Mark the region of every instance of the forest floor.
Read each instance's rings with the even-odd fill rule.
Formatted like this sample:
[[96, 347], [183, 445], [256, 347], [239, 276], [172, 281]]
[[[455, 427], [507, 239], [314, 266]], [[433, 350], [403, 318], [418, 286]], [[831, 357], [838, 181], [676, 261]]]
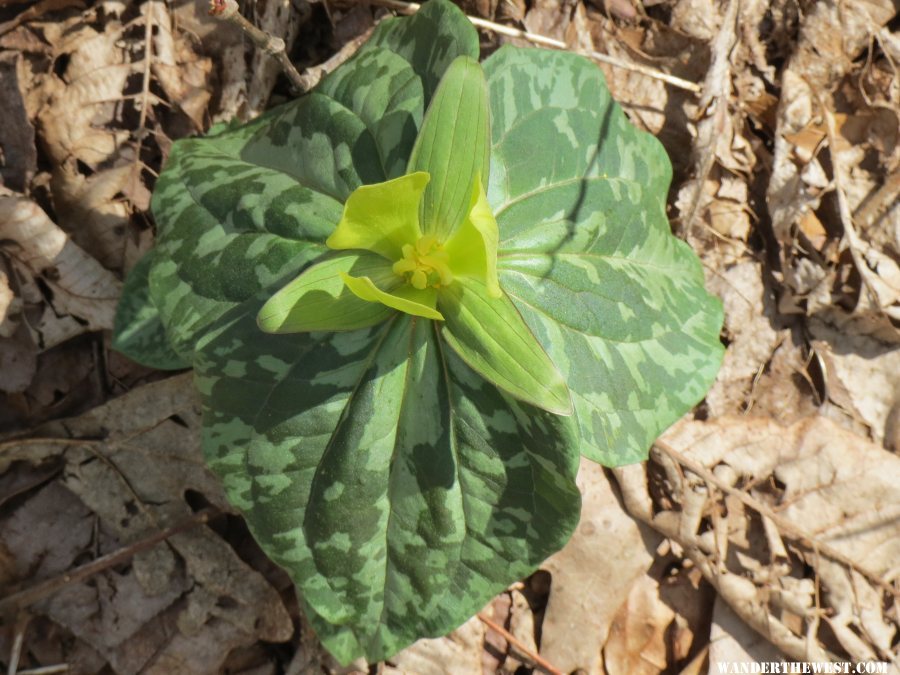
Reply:
[[[385, 664], [355, 664], [349, 671], [396, 673], [522, 673], [538, 666], [551, 672], [628, 674], [719, 672], [716, 665], [765, 661], [881, 661], [900, 673], [900, 113], [900, 25], [891, 0], [463, 0], [468, 15], [560, 41], [575, 51], [599, 54], [608, 85], [633, 122], [661, 139], [675, 165], [668, 206], [674, 233], [690, 243], [704, 262], [709, 289], [725, 303], [725, 362], [706, 400], [665, 434], [644, 463], [610, 471], [585, 463], [578, 478], [585, 496], [581, 524], [569, 545], [447, 638], [420, 641]], [[132, 673], [261, 675], [340, 672], [306, 626], [287, 576], [261, 554], [238, 516], [217, 511], [222, 489], [201, 464], [198, 409], [188, 374], [170, 375], [138, 366], [110, 349], [110, 331], [124, 275], [154, 243], [148, 198], [174, 139], [206, 131], [216, 121], [250, 118], [292, 94], [274, 59], [257, 52], [242, 33], [189, 0], [0, 0], [0, 665], [9, 672]], [[247, 18], [288, 43], [291, 58], [308, 84], [349, 56], [388, 8], [343, 0], [257, 0], [242, 7]], [[481, 27], [483, 51], [528, 40]]]

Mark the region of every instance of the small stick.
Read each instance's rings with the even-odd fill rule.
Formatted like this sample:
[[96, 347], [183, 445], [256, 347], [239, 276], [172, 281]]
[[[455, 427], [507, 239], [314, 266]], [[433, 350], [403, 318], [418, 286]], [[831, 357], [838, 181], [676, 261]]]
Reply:
[[285, 43], [283, 39], [269, 35], [254, 25], [240, 14], [239, 7], [236, 0], [210, 0], [209, 15], [214, 16], [238, 26], [251, 40], [257, 48], [276, 58], [285, 74], [291, 82], [294, 89], [299, 92], [304, 91], [304, 81], [300, 74], [287, 56]]
[[26, 607], [47, 597], [70, 584], [76, 583], [129, 559], [139, 552], [146, 550], [174, 535], [190, 529], [199, 524], [205, 524], [214, 516], [220, 513], [212, 507], [202, 510], [172, 527], [158, 532], [123, 548], [103, 556], [63, 574], [32, 585], [0, 599], [0, 615]]
[[18, 671], [16, 675], [54, 675], [61, 673], [68, 672], [70, 668], [69, 664], [56, 664], [54, 665], [46, 666], [23, 670]]
[[14, 637], [9, 659], [7, 673], [9, 675], [16, 675], [24, 641], [24, 636], [30, 620], [30, 614], [23, 612], [16, 617], [14, 629]]
[[526, 657], [536, 666], [550, 675], [563, 675], [562, 671], [557, 668], [527, 647], [507, 630], [491, 619], [480, 613], [477, 616], [487, 627], [499, 634], [519, 651], [521, 655]]
[[[466, 16], [473, 25], [493, 32], [511, 37], [520, 38], [542, 46], [577, 52], [592, 59], [611, 66], [633, 71], [655, 79], [663, 81], [673, 86], [690, 91], [696, 94], [701, 93], [701, 86], [695, 83], [640, 64], [631, 63], [621, 59], [594, 51], [571, 49], [565, 42], [542, 35], [518, 29], [473, 16]], [[398, 0], [370, 0], [374, 4], [381, 5], [404, 13], [411, 14], [419, 10], [421, 5], [417, 3]]]

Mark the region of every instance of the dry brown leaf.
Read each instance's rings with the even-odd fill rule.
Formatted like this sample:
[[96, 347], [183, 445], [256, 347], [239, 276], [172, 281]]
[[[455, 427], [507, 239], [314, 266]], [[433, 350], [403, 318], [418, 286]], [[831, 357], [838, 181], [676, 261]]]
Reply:
[[580, 669], [589, 675], [602, 673], [601, 652], [617, 610], [626, 598], [633, 583], [642, 576], [652, 562], [652, 553], [659, 541], [658, 536], [633, 520], [622, 508], [602, 468], [594, 463], [582, 459], [577, 481], [583, 495], [581, 519], [578, 528], [566, 547], [547, 561], [542, 567], [552, 574], [551, 592], [542, 627], [541, 655], [564, 672], [570, 672]]
[[813, 347], [824, 361], [825, 385], [828, 397], [835, 403], [866, 424], [872, 439], [877, 443], [884, 443], [889, 421], [889, 413], [900, 399], [900, 351], [893, 344], [886, 344], [868, 336], [856, 334], [848, 334], [820, 321], [813, 320], [809, 323]]
[[[48, 499], [49, 507], [29, 498], [12, 515], [23, 535], [19, 539], [3, 534], [12, 552], [27, 563], [29, 547], [42, 547], [41, 559], [59, 560], [53, 569], [33, 576], [38, 579], [65, 571], [75, 555], [83, 555], [89, 543], [102, 554], [179, 522], [192, 512], [183, 497], [191, 489], [221, 509], [228, 510], [217, 479], [205, 468], [199, 446], [199, 412], [188, 374], [139, 388], [82, 416], [45, 425], [29, 443], [7, 442], [0, 457], [0, 475], [18, 460], [40, 465], [65, 460], [62, 478], [45, 489], [63, 490], [78, 508], [69, 507], [60, 498]], [[129, 568], [106, 571], [84, 583], [73, 584], [33, 606], [104, 656], [116, 672], [176, 675], [217, 671], [232, 649], [260, 641], [280, 642], [289, 639], [294, 629], [278, 594], [260, 574], [248, 567], [227, 543], [207, 527], [198, 527], [134, 557]], [[23, 536], [33, 521], [52, 522], [54, 517], [44, 512], [56, 506], [63, 514], [82, 514], [87, 534], [73, 536], [85, 529], [70, 525], [71, 534], [36, 538]]]
[[560, 40], [565, 40], [576, 6], [580, 5], [579, 0], [535, 0], [524, 18], [523, 23], [529, 32]]
[[[41, 277], [53, 294], [48, 300], [56, 314], [76, 317], [85, 323], [65, 338], [89, 330], [112, 329], [116, 304], [120, 294], [121, 284], [114, 276], [69, 239], [34, 202], [7, 192], [0, 192], [0, 239], [5, 240], [4, 246], [10, 255], [28, 268], [33, 275]], [[47, 348], [60, 341], [60, 335], [49, 341], [44, 334], [42, 345]]]
[[[897, 156], [898, 116], [889, 106], [893, 96], [877, 76], [880, 63], [858, 67], [853, 61], [883, 33], [883, 27], [898, 10], [890, 0], [875, 0], [846, 4], [831, 1], [816, 3], [803, 17], [799, 37], [781, 81], [781, 101], [778, 109], [772, 174], [766, 193], [774, 234], [781, 247], [781, 264], [786, 284], [783, 306], [841, 324], [844, 330], [877, 335], [883, 339], [900, 340], [900, 271], [895, 258], [900, 250], [900, 208], [890, 208], [890, 194], [877, 194]], [[845, 232], [841, 246], [849, 251], [853, 260], [837, 263], [808, 255], [806, 244], [794, 242], [795, 227], [822, 220], [825, 232]], [[838, 218], [833, 205], [822, 198], [833, 189], [840, 209]], [[848, 265], [861, 277], [852, 287], [842, 281], [849, 276]], [[822, 162], [822, 148], [831, 145], [825, 166]], [[859, 235], [851, 213], [859, 211]], [[812, 244], [824, 249], [821, 238]], [[877, 156], [879, 166], [873, 166], [872, 155]], [[878, 212], [878, 227], [871, 227]]]
[[[536, 643], [535, 620], [535, 615], [525, 595], [518, 588], [512, 588], [509, 592], [510, 600], [508, 628], [510, 634], [517, 639], [519, 643], [532, 653], [537, 654], [539, 650]], [[530, 663], [521, 661], [515, 656], [520, 651], [514, 647], [507, 656], [499, 672], [513, 675], [522, 667], [529, 667]]]
[[785, 657], [766, 640], [741, 620], [721, 598], [717, 598], [714, 606], [713, 619], [709, 639], [709, 658], [711, 663], [749, 663], [778, 662]]
[[61, 227], [73, 233], [76, 242], [109, 268], [121, 268], [128, 235], [129, 206], [119, 196], [129, 182], [134, 149], [129, 145], [130, 132], [122, 128], [121, 112], [123, 95], [129, 77], [143, 72], [142, 64], [130, 62], [121, 40], [122, 27], [110, 20], [103, 34], [86, 25], [74, 26], [55, 51], [55, 58], [69, 57], [62, 77], [52, 73], [44, 77], [38, 94], [40, 98], [38, 117], [39, 131], [54, 163], [52, 186], [56, 211]]
[[0, 57], [0, 184], [17, 191], [24, 191], [37, 169], [37, 154], [35, 146], [34, 130], [28, 118], [21, 91], [18, 65], [22, 56], [13, 52], [4, 52]]
[[473, 617], [446, 637], [420, 640], [390, 659], [392, 666], [386, 666], [382, 672], [386, 675], [469, 675], [482, 672], [481, 663], [485, 632], [484, 625], [477, 617]]
[[742, 412], [749, 401], [755, 379], [770, 359], [778, 343], [785, 339], [784, 332], [777, 331], [773, 324], [775, 315], [773, 298], [764, 285], [762, 277], [762, 264], [745, 260], [711, 277], [707, 288], [724, 302], [725, 318], [724, 329], [728, 338], [728, 344], [722, 366], [713, 385], [706, 398], [712, 417]]
[[9, 282], [9, 278], [5, 271], [0, 268], [0, 337], [10, 337], [16, 330], [19, 324], [15, 317], [21, 308], [21, 300], [17, 299], [10, 286]]
[[9, 336], [0, 336], [0, 381], [0, 390], [9, 393], [17, 393], [25, 391], [31, 384], [37, 369], [37, 350], [26, 327], [21, 324]]
[[[662, 460], [681, 510], [648, 515], [639, 498], [626, 497], [626, 502], [678, 541], [739, 616], [790, 657], [801, 660], [832, 659], [840, 649], [855, 660], [896, 658], [894, 640], [898, 627], [891, 608], [897, 597], [882, 600], [900, 555], [900, 458], [821, 417], [813, 417], [785, 428], [769, 420], [725, 417], [709, 422], [688, 422], [677, 425], [664, 436], [672, 448], [654, 455]], [[722, 510], [710, 502], [710, 491], [728, 489], [729, 498], [743, 493], [742, 509], [729, 508], [726, 515], [704, 527], [703, 514]], [[795, 551], [803, 551], [800, 558], [771, 542], [783, 540]], [[832, 633], [822, 633], [819, 619], [825, 611]], [[766, 533], [759, 515], [772, 520]], [[695, 472], [708, 471], [698, 482]], [[817, 576], [809, 578], [805, 565]], [[816, 601], [817, 581], [822, 593]]]
[[608, 639], [603, 649], [604, 670], [611, 675], [653, 675], [665, 671], [668, 665], [666, 638], [666, 632], [675, 617], [673, 610], [660, 600], [658, 582], [647, 576], [641, 576], [637, 582], [631, 585], [626, 602], [622, 605], [611, 626]]
[[154, 0], [142, 6], [146, 22], [151, 16], [152, 25], [157, 27], [153, 37], [153, 51], [150, 63], [153, 74], [161, 86], [171, 104], [181, 109], [192, 121], [196, 130], [201, 131], [206, 127], [207, 108], [212, 92], [210, 77], [212, 69], [212, 59], [199, 57], [182, 31], [175, 31], [175, 25], [166, 5]]
[[[661, 81], [628, 69], [613, 67], [601, 63], [599, 66], [603, 72], [612, 95], [624, 108], [630, 120], [638, 126], [655, 135], [661, 132], [667, 121], [667, 107], [670, 103], [670, 96], [674, 96]], [[661, 65], [652, 59], [638, 54], [635, 50], [627, 48], [626, 43], [619, 38], [620, 30], [614, 21], [603, 16], [591, 15], [593, 45], [600, 51], [627, 62], [634, 62], [655, 68]]]

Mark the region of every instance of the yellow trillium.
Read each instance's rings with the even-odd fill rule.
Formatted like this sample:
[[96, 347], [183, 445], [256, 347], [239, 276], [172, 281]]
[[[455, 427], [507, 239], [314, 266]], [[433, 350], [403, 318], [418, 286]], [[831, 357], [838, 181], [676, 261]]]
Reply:
[[[431, 176], [426, 172], [418, 171], [389, 181], [360, 187], [348, 197], [340, 222], [326, 241], [326, 246], [339, 252], [312, 266], [271, 298], [260, 311], [258, 322], [264, 331], [278, 333], [317, 330], [349, 330], [375, 324], [384, 319], [388, 308], [434, 320], [445, 319], [440, 310], [441, 294], [460, 278], [472, 278], [484, 285], [490, 298], [502, 297], [497, 274], [498, 227], [488, 203], [480, 175], [475, 177], [466, 215], [442, 242], [433, 232], [424, 232], [420, 224], [420, 203]], [[360, 306], [360, 301], [377, 305], [373, 307]]]

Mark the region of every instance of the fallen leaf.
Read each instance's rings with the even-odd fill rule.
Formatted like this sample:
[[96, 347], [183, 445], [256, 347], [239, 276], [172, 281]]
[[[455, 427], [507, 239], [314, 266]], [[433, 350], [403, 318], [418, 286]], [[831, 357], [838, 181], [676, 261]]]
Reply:
[[29, 120], [22, 96], [17, 66], [21, 56], [13, 52], [3, 52], [0, 56], [0, 184], [17, 191], [24, 191], [37, 169], [37, 155], [35, 144], [34, 129]]
[[[294, 628], [278, 593], [260, 573], [247, 566], [232, 548], [209, 527], [198, 526], [134, 557], [129, 567], [109, 569], [85, 582], [72, 584], [33, 606], [105, 657], [116, 672], [176, 675], [218, 671], [231, 650], [261, 641], [282, 642], [290, 638]], [[4, 536], [16, 558], [28, 561], [30, 549], [63, 547], [51, 573], [65, 572], [73, 554], [83, 556], [92, 547], [101, 555], [180, 522], [192, 513], [184, 497], [190, 490], [226, 512], [228, 508], [217, 479], [205, 469], [199, 445], [199, 411], [188, 374], [141, 387], [81, 416], [44, 425], [29, 442], [7, 441], [0, 456], [0, 475], [16, 461], [37, 464], [64, 459], [65, 467], [59, 482], [52, 483], [52, 490], [64, 490], [79, 508], [68, 507], [59, 499], [47, 499], [49, 506], [88, 520], [81, 538], [63, 534], [34, 537], [35, 527], [27, 543]], [[31, 498], [20, 507], [26, 515], [36, 509]], [[53, 522], [54, 516], [36, 510], [42, 520]]]
[[[46, 299], [56, 314], [76, 317], [84, 323], [77, 331], [62, 337], [67, 338], [84, 331], [112, 329], [115, 310], [122, 284], [108, 271], [76, 245], [34, 202], [9, 192], [0, 192], [0, 239], [4, 240], [4, 248], [31, 271], [33, 275], [42, 279], [53, 295]], [[59, 336], [43, 342], [43, 347], [48, 348], [62, 340]]]
[[631, 586], [626, 601], [617, 614], [610, 628], [609, 636], [603, 649], [604, 668], [611, 675], [651, 675], [663, 672], [668, 666], [666, 639], [665, 634], [675, 617], [674, 611], [659, 600], [659, 588], [657, 582], [646, 575]]
[[470, 675], [481, 672], [481, 662], [485, 630], [483, 624], [477, 617], [473, 617], [446, 637], [420, 640], [393, 657], [390, 661], [394, 666], [386, 666], [383, 671], [384, 675]]
[[627, 598], [632, 586], [650, 566], [659, 537], [653, 532], [635, 522], [622, 508], [602, 468], [594, 463], [582, 459], [577, 480], [583, 496], [581, 520], [569, 543], [542, 566], [552, 577], [550, 595], [542, 627], [541, 655], [565, 673], [580, 669], [589, 675], [602, 672], [601, 651], [619, 607]]

